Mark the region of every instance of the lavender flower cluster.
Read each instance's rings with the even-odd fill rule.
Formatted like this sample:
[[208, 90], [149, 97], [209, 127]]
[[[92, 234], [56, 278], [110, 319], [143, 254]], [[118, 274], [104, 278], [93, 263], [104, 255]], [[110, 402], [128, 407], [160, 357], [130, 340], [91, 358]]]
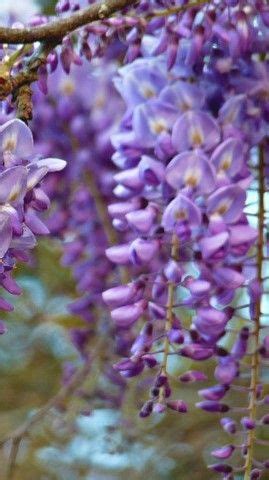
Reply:
[[[129, 354], [113, 367], [124, 377], [137, 376], [148, 369], [151, 380], [150, 398], [141, 408], [140, 415], [145, 418], [153, 412], [162, 413], [168, 408], [181, 413], [187, 412], [188, 406], [183, 400], [172, 396], [174, 378], [169, 359], [176, 355], [181, 366], [186, 358], [200, 363], [215, 360], [215, 384], [198, 391], [201, 399], [195, 406], [211, 413], [244, 415], [241, 421], [241, 443], [229, 445], [211, 452], [215, 457], [224, 461], [237, 450], [241, 452], [245, 465], [238, 459], [236, 466], [224, 463], [212, 464], [211, 468], [227, 479], [234, 478], [235, 472], [249, 471], [247, 478], [259, 478], [268, 462], [259, 459], [255, 469], [249, 453], [253, 442], [253, 431], [265, 422], [256, 411], [268, 402], [259, 382], [259, 367], [268, 356], [265, 318], [261, 309], [262, 288], [262, 260], [265, 254], [264, 204], [265, 176], [268, 169], [267, 150], [267, 96], [268, 66], [266, 61], [261, 63], [251, 55], [239, 60], [229, 57], [231, 68], [224, 72], [219, 67], [229, 63], [224, 49], [220, 48], [218, 61], [211, 57], [201, 71], [196, 61], [197, 70], [189, 63], [183, 51], [178, 52], [173, 69], [164, 56], [154, 56], [150, 48], [156, 39], [148, 38], [144, 46], [144, 57], [121, 68], [115, 84], [127, 104], [119, 132], [112, 138], [116, 151], [112, 159], [120, 171], [114, 177], [117, 184], [114, 191], [117, 201], [108, 206], [115, 228], [125, 234], [125, 242], [107, 249], [107, 257], [116, 264], [125, 266], [134, 275], [131, 282], [111, 288], [103, 293], [103, 298], [111, 310], [112, 321], [126, 339], [126, 332], [137, 333]], [[247, 193], [256, 188], [260, 211], [257, 225], [251, 226], [247, 211]], [[205, 370], [186, 370], [178, 380], [185, 384], [206, 380]], [[248, 395], [249, 405], [230, 405], [229, 394], [236, 389]], [[225, 417], [220, 421], [225, 431], [233, 433], [239, 429], [233, 418]], [[251, 385], [246, 382], [245, 366], [251, 370]]]
[[[63, 253], [62, 258], [63, 266], [71, 268], [76, 288], [76, 298], [69, 305], [70, 313], [81, 318], [84, 322], [81, 326], [70, 329], [70, 337], [80, 356], [82, 361], [89, 361], [92, 345], [96, 342], [98, 337], [113, 336], [113, 327], [108, 320], [108, 314], [105, 310], [101, 295], [105, 285], [109, 287], [112, 278], [119, 276], [118, 268], [105, 257], [105, 250], [109, 244], [117, 242], [117, 236], [113, 229], [111, 220], [107, 213], [107, 203], [111, 200], [114, 183], [113, 176], [116, 170], [110, 159], [113, 152], [110, 137], [117, 121], [115, 111], [120, 119], [123, 110], [123, 102], [113, 86], [111, 78], [115, 71], [114, 63], [105, 60], [96, 62], [94, 68], [85, 62], [82, 66], [74, 68], [68, 76], [60, 66], [48, 79], [49, 94], [44, 96], [37, 87], [34, 94], [35, 115], [32, 127], [36, 140], [36, 149], [47, 155], [55, 154], [68, 160], [64, 171], [50, 176], [43, 187], [53, 203], [46, 221], [52, 237], [62, 240]], [[113, 370], [110, 359], [120, 347], [116, 342], [107, 346], [108, 361], [102, 373], [114, 386], [114, 393], [102, 394], [100, 386], [98, 395], [114, 405], [118, 405], [126, 382]], [[67, 364], [64, 375], [64, 381], [68, 380], [78, 366]]]
[[[1, 167], [0, 176], [1, 192], [0, 201], [1, 205], [0, 218], [0, 249], [1, 267], [0, 282], [3, 289], [13, 295], [19, 295], [22, 291], [12, 276], [12, 272], [18, 262], [24, 262], [28, 260], [28, 250], [33, 248], [36, 244], [36, 235], [47, 235], [49, 231], [38, 214], [49, 207], [49, 199], [41, 186], [42, 179], [49, 173], [62, 170], [67, 162], [56, 158], [42, 158], [33, 155], [33, 137], [30, 129], [21, 120], [16, 119], [7, 121], [0, 126]], [[0, 297], [0, 310], [5, 311], [10, 311], [14, 308], [5, 298]], [[1, 321], [1, 333], [5, 332], [5, 326]]]
[[[152, 49], [152, 55], [165, 54], [168, 69], [172, 68], [176, 61], [179, 51], [184, 52], [186, 64], [202, 70], [206, 57], [217, 58], [220, 48], [223, 58], [219, 59], [219, 69], [224, 72], [232, 68], [233, 62], [249, 54], [264, 52], [268, 49], [268, 5], [264, 0], [241, 1], [235, 0], [209, 3], [205, 0], [192, 4], [191, 2], [167, 0], [142, 0], [129, 15], [120, 15], [88, 26], [81, 30], [77, 49], [75, 49], [69, 37], [66, 38], [61, 56], [65, 68], [69, 70], [71, 64], [79, 62], [79, 55], [89, 60], [97, 56], [102, 56], [110, 44], [117, 38], [123, 40], [126, 47], [125, 55], [126, 61], [131, 62], [143, 54], [143, 42], [146, 35], [153, 35], [157, 38]], [[85, 7], [91, 2], [83, 1], [60, 0], [57, 4], [56, 11], [59, 15], [66, 15]]]

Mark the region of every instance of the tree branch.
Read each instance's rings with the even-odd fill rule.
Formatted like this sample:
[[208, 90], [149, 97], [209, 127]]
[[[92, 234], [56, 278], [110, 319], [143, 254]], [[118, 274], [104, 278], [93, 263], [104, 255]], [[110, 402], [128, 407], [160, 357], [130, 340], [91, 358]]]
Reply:
[[106, 0], [91, 5], [74, 13], [69, 17], [62, 18], [41, 26], [36, 27], [16, 28], [12, 28], [0, 27], [0, 43], [17, 44], [23, 44], [32, 43], [38, 41], [51, 41], [60, 40], [69, 33], [83, 26], [92, 22], [105, 19], [109, 17], [114, 13], [127, 7], [135, 4], [138, 0]]

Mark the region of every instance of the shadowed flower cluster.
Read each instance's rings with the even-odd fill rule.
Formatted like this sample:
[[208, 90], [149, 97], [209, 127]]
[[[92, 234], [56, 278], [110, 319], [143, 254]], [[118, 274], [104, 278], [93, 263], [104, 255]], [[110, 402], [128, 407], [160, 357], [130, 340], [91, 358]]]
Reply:
[[[48, 173], [62, 170], [67, 162], [56, 158], [41, 158], [33, 155], [33, 137], [30, 129], [21, 120], [11, 120], [4, 123], [0, 128], [1, 169], [0, 174], [1, 193], [0, 198], [0, 229], [1, 285], [8, 292], [15, 295], [20, 294], [21, 290], [12, 277], [12, 271], [18, 261], [28, 261], [28, 250], [33, 248], [36, 244], [36, 236], [49, 234], [49, 230], [39, 217], [39, 213], [47, 209], [50, 204], [49, 198], [41, 187], [42, 180]], [[1, 310], [8, 311], [14, 309], [8, 301], [1, 297], [0, 304]]]

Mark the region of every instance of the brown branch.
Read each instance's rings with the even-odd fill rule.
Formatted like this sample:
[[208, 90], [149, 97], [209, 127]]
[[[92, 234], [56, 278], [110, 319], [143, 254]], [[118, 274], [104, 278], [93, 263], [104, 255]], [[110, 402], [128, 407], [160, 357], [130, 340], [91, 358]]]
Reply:
[[[259, 208], [258, 225], [257, 263], [257, 278], [261, 287], [263, 284], [263, 255], [264, 251], [265, 229], [264, 230], [265, 206], [264, 198], [265, 190], [265, 150], [264, 145], [260, 145], [259, 150], [259, 175], [258, 179], [259, 189], [259, 195], [258, 204]], [[261, 321], [260, 317], [262, 313], [261, 306], [261, 298], [256, 302], [255, 323], [253, 334], [254, 336], [254, 352], [251, 359], [251, 379], [249, 401], [249, 417], [256, 423], [257, 411], [257, 392], [260, 374], [260, 358], [259, 349], [260, 343]], [[256, 437], [255, 433], [255, 429], [248, 431], [247, 438], [247, 450], [244, 469], [244, 480], [250, 480], [253, 463], [254, 450]]]
[[127, 7], [135, 4], [138, 0], [105, 0], [91, 5], [74, 13], [69, 17], [61, 18], [50, 23], [36, 27], [14, 28], [0, 27], [0, 43], [17, 44], [23, 44], [32, 43], [38, 41], [60, 41], [63, 37], [77, 29], [92, 22], [109, 18], [114, 13]]

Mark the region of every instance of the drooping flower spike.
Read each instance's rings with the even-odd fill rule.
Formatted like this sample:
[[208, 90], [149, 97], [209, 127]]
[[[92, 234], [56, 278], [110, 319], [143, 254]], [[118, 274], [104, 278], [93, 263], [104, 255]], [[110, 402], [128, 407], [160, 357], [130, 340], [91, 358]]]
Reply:
[[[0, 128], [1, 161], [0, 166], [0, 229], [1, 245], [0, 249], [1, 267], [0, 283], [5, 290], [12, 294], [17, 295], [21, 293], [20, 288], [12, 278], [11, 273], [17, 261], [27, 260], [27, 250], [32, 249], [36, 244], [36, 235], [46, 235], [50, 231], [39, 217], [38, 213], [47, 209], [50, 203], [40, 185], [43, 179], [48, 173], [62, 170], [66, 166], [66, 161], [55, 158], [45, 158], [41, 159], [34, 155], [33, 137], [30, 129], [21, 120], [15, 119], [5, 122]], [[14, 307], [1, 297], [0, 306], [3, 311], [9, 311]]]
[[[164, 62], [159, 60], [167, 84], [154, 89], [154, 95], [132, 103], [125, 91], [124, 98], [128, 106], [128, 121], [123, 120], [120, 130], [114, 137], [115, 163], [122, 171], [114, 177], [118, 185], [114, 190], [120, 208], [108, 207], [114, 226], [122, 225], [129, 242], [107, 249], [108, 258], [120, 265], [139, 266], [127, 290], [143, 279], [144, 286], [138, 304], [135, 295], [127, 308], [123, 297], [119, 308], [129, 313], [131, 320], [124, 323], [124, 329], [129, 329], [131, 335], [137, 331], [139, 348], [130, 350], [129, 376], [136, 376], [148, 369], [152, 384], [151, 397], [140, 410], [143, 417], [162, 411], [183, 400], [172, 398], [174, 377], [169, 355], [179, 355], [181, 364], [185, 357], [199, 363], [213, 359], [216, 364], [214, 377], [217, 383], [198, 391], [202, 399], [196, 406], [208, 412], [222, 414], [228, 412], [238, 418], [240, 410], [234, 402], [232, 393], [235, 387], [248, 393], [241, 364], [250, 358], [253, 347], [254, 329], [247, 311], [246, 325], [238, 330], [235, 325], [241, 313], [237, 303], [240, 296], [245, 299], [258, 273], [251, 251], [257, 249], [258, 229], [252, 226], [245, 212], [247, 192], [252, 180], [251, 169], [254, 148], [260, 141], [260, 132], [256, 139], [249, 128], [241, 133], [238, 121], [249, 115], [250, 110], [238, 110], [239, 104], [233, 104], [228, 85], [217, 106], [211, 100], [214, 78], [201, 73], [195, 77], [196, 84], [192, 87], [192, 78], [177, 82], [177, 69], [180, 65], [179, 59], [169, 74], [165, 72]], [[231, 457], [236, 447], [232, 444], [213, 450], [213, 456], [223, 462]], [[247, 445], [248, 432], [257, 427], [251, 416], [241, 422], [243, 445]], [[210, 468], [226, 477], [232, 478], [233, 466], [219, 462]], [[129, 68], [123, 69], [117, 82], [121, 84], [135, 76], [136, 61]], [[223, 418], [223, 429], [233, 434], [237, 427], [233, 419]], [[150, 341], [141, 339], [141, 331], [151, 325]], [[188, 101], [174, 112], [175, 104], [185, 96], [184, 83]], [[259, 300], [251, 295], [248, 300], [251, 312]], [[125, 376], [125, 365], [120, 362], [114, 367]], [[132, 98], [136, 98], [135, 85], [138, 92], [140, 86], [133, 81], [132, 86]], [[144, 68], [150, 68], [151, 58], [145, 57]], [[104, 293], [104, 299], [109, 306], [109, 291]], [[142, 69], [143, 59], [138, 59], [137, 70]], [[263, 130], [262, 122], [256, 122], [259, 132]], [[149, 365], [147, 360], [149, 355], [156, 361]], [[187, 408], [175, 408], [177, 412], [185, 413]], [[197, 383], [201, 376], [190, 376]], [[137, 308], [144, 305], [139, 316]], [[265, 345], [260, 352], [267, 352]], [[259, 101], [252, 96], [251, 102]], [[112, 310], [112, 321], [116, 321]]]

